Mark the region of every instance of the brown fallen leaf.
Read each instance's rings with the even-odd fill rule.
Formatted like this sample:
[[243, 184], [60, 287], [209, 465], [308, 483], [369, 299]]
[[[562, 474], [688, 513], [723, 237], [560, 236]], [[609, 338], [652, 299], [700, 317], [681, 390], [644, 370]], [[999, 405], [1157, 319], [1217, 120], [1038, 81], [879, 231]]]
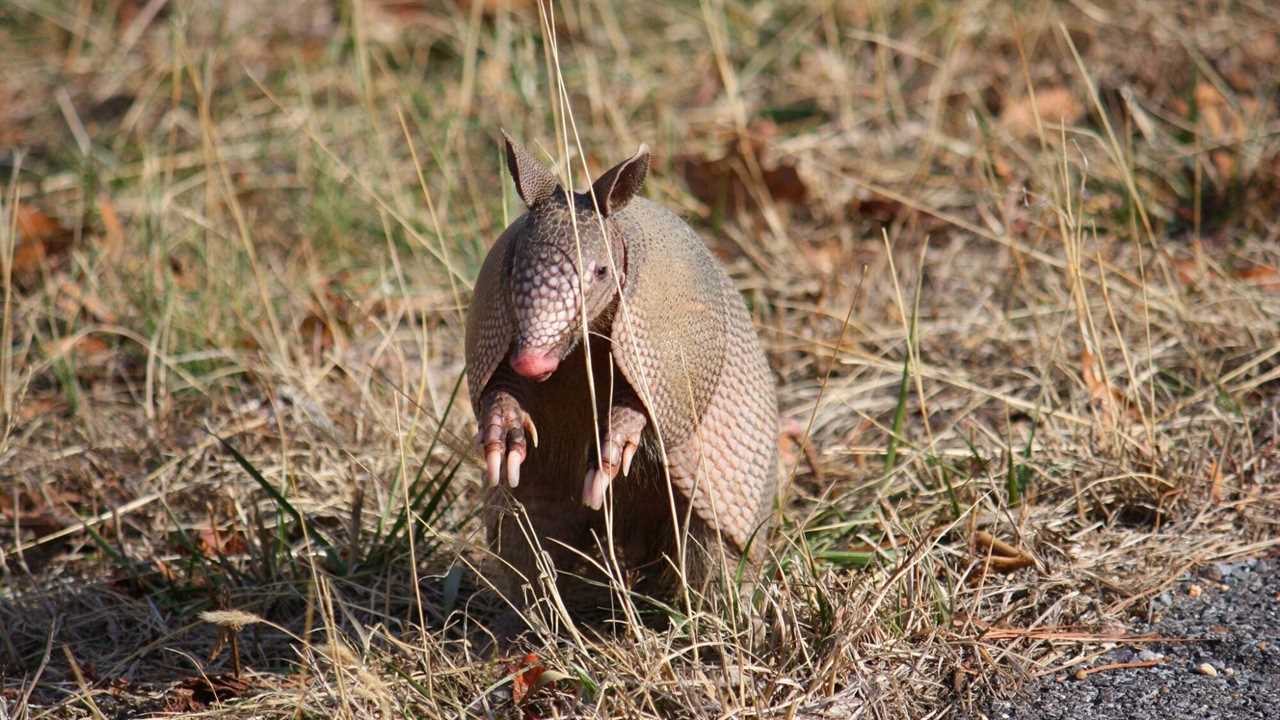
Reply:
[[[1194, 91], [1198, 124], [1204, 136], [1205, 145], [1244, 140], [1248, 132], [1244, 118], [1237, 112], [1215, 86], [1207, 82], [1199, 82]], [[1234, 147], [1219, 147], [1209, 153], [1210, 160], [1217, 172], [1220, 180], [1225, 180], [1233, 176], [1236, 166]]]
[[784, 467], [792, 468], [798, 465], [800, 455], [796, 452], [801, 453], [807, 463], [814, 478], [821, 486], [825, 481], [825, 474], [822, 468], [818, 454], [810, 438], [806, 436], [804, 424], [796, 420], [790, 420], [782, 428], [779, 437], [779, 451], [784, 460]]
[[1181, 258], [1173, 260], [1172, 264], [1177, 278], [1183, 285], [1190, 287], [1194, 287], [1203, 270], [1199, 259], [1195, 257], [1189, 258]]
[[50, 487], [38, 492], [22, 489], [16, 495], [11, 491], [0, 495], [0, 518], [6, 525], [37, 536], [44, 536], [75, 524], [75, 512], [83, 509], [87, 503], [85, 497], [79, 493]]
[[694, 196], [718, 212], [759, 211], [761, 198], [765, 195], [775, 203], [804, 204], [809, 196], [809, 190], [794, 162], [786, 159], [770, 159], [772, 142], [777, 133], [777, 126], [770, 121], [758, 121], [750, 126], [744, 139], [730, 138], [721, 157], [714, 159], [697, 155], [684, 155], [676, 158], [675, 162]]
[[19, 285], [27, 286], [53, 260], [65, 254], [71, 247], [74, 237], [74, 232], [64, 227], [57, 219], [30, 205], [20, 205], [17, 214], [18, 241], [14, 250], [12, 272]]
[[36, 537], [44, 536], [63, 529], [71, 523], [51, 510], [18, 512], [8, 507], [0, 506], [0, 516], [4, 517], [8, 526], [19, 531], [31, 533]]
[[1210, 470], [1210, 497], [1215, 502], [1221, 502], [1223, 498], [1223, 488], [1224, 476], [1221, 469], [1220, 459], [1215, 459]]
[[313, 358], [320, 359], [339, 342], [344, 339], [351, 326], [352, 308], [344, 289], [345, 276], [340, 275], [330, 279], [326, 284], [313, 290], [313, 298], [310, 311], [299, 323], [298, 330], [307, 349]]
[[67, 358], [75, 369], [77, 377], [82, 381], [90, 381], [100, 379], [104, 376], [106, 368], [114, 356], [114, 349], [106, 340], [91, 334], [66, 337], [46, 343], [43, 347], [46, 356], [51, 359]]
[[1235, 271], [1235, 277], [1263, 290], [1271, 292], [1280, 292], [1280, 271], [1275, 267], [1267, 265], [1256, 264], [1243, 267]]
[[239, 696], [252, 688], [251, 684], [229, 673], [213, 675], [204, 675], [187, 678], [171, 687], [164, 696], [166, 710], [170, 712], [190, 713], [204, 710], [209, 704], [223, 702]]
[[1275, 63], [1280, 62], [1280, 35], [1273, 31], [1262, 30], [1258, 32], [1249, 40], [1244, 43], [1242, 48], [1247, 56], [1255, 62], [1266, 63]]
[[124, 227], [114, 206], [109, 197], [104, 194], [98, 196], [98, 208], [103, 224], [105, 233], [103, 239], [102, 246], [104, 254], [110, 258], [118, 258], [123, 251], [126, 239]]
[[305, 316], [299, 325], [299, 333], [302, 337], [305, 346], [314, 358], [320, 358], [333, 347], [334, 337], [327, 321], [317, 313], [313, 312]]
[[537, 0], [454, 0], [459, 8], [468, 11], [475, 5], [480, 5], [480, 12], [486, 16], [493, 16], [502, 10], [519, 11], [530, 11], [537, 12]]
[[1121, 391], [1112, 385], [1101, 371], [1098, 358], [1086, 348], [1081, 355], [1082, 376], [1090, 395], [1090, 401], [1098, 410], [1104, 429], [1108, 431], [1116, 429], [1121, 420], [1138, 421], [1142, 418], [1137, 409]]
[[521, 704], [536, 685], [539, 677], [547, 670], [536, 653], [529, 653], [513, 663], [508, 664], [507, 669], [508, 674], [513, 674], [512, 681], [512, 699], [515, 704]]
[[91, 361], [99, 359], [103, 356], [111, 353], [112, 349], [108, 343], [100, 338], [93, 335], [85, 335], [75, 338], [65, 338], [55, 343], [58, 348], [74, 354], [80, 361]]
[[1010, 573], [1023, 568], [1034, 566], [1034, 560], [1028, 556], [1019, 558], [997, 557], [993, 556], [986, 560], [987, 567], [996, 572], [1003, 573]]
[[248, 550], [247, 540], [243, 532], [237, 530], [225, 531], [220, 531], [213, 527], [205, 526], [199, 530], [197, 546], [207, 555], [222, 556], [232, 556], [245, 554]]
[[91, 291], [86, 291], [70, 280], [64, 280], [59, 286], [59, 290], [71, 302], [71, 307], [66, 309], [77, 310], [83, 309], [89, 315], [100, 322], [111, 324], [117, 323], [117, 316], [107, 307], [105, 302]]
[[989, 551], [994, 555], [1006, 557], [1021, 557], [1025, 555], [1022, 551], [982, 530], [976, 530], [973, 536], [973, 540], [976, 550], [984, 553]]
[[65, 401], [57, 397], [28, 397], [15, 409], [14, 418], [20, 424], [25, 424], [44, 415], [59, 411], [66, 407]]
[[1022, 136], [1035, 136], [1037, 132], [1035, 113], [1038, 109], [1042, 124], [1047, 125], [1051, 124], [1072, 125], [1082, 119], [1085, 113], [1085, 106], [1070, 89], [1062, 86], [1054, 86], [1047, 88], [1035, 90], [1034, 103], [1031, 96], [1024, 96], [1007, 101], [999, 117], [999, 123], [1010, 132]]

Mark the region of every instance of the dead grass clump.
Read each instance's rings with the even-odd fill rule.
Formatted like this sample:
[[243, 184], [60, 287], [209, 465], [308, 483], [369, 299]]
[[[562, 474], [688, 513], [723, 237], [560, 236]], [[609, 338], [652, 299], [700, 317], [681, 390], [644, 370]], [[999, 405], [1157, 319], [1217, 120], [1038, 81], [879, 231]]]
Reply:
[[[0, 627], [0, 705], [14, 718], [173, 714], [243, 717], [955, 717], [1031, 675], [1065, 672], [1108, 642], [1140, 642], [1124, 629], [1172, 579], [1203, 562], [1275, 552], [1280, 511], [1280, 244], [1278, 13], [1268, 5], [1143, 0], [1121, 12], [1086, 4], [707, 2], [687, 7], [656, 3], [404, 2], [18, 3], [0, 7], [0, 146]], [[470, 413], [460, 409], [463, 315], [485, 247], [519, 210], [500, 175], [499, 126], [578, 170], [644, 140], [655, 150], [649, 192], [693, 220], [746, 295], [779, 380], [789, 478], [767, 576], [747, 609], [711, 602], [665, 607], [633, 597], [634, 617], [611, 625], [564, 612], [509, 657], [486, 652], [502, 609], [474, 569], [484, 561]]]

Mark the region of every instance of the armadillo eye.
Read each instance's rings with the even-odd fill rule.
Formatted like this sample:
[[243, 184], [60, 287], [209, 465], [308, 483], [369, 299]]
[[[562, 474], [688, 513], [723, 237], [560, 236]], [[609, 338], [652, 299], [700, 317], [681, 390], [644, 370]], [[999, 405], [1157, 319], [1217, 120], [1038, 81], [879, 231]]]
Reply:
[[595, 276], [599, 279], [603, 279], [607, 274], [608, 270], [607, 266], [600, 264], [602, 265], [597, 265], [594, 271]]

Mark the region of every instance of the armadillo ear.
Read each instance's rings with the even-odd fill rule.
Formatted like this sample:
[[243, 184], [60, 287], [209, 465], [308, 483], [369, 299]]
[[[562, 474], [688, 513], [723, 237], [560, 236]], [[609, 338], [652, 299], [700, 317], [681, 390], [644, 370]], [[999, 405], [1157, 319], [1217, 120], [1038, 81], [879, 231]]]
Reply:
[[501, 130], [505, 143], [507, 163], [518, 193], [527, 207], [531, 208], [552, 195], [559, 184], [556, 177], [524, 148], [511, 139], [505, 130]]
[[602, 215], [606, 217], [622, 210], [640, 189], [646, 176], [649, 163], [649, 151], [646, 144], [641, 144], [635, 155], [608, 170], [593, 183], [592, 189]]

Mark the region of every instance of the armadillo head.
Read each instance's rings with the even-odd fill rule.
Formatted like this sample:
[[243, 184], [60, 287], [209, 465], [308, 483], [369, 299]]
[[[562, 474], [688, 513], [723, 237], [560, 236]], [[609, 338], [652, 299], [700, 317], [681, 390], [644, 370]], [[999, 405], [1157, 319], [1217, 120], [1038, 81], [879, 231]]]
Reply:
[[539, 382], [549, 377], [583, 337], [584, 327], [589, 328], [614, 304], [619, 289], [625, 282], [625, 248], [611, 216], [621, 211], [639, 189], [648, 167], [648, 150], [643, 144], [634, 156], [611, 169], [597, 179], [589, 193], [565, 193], [554, 175], [508, 137], [506, 147], [508, 164], [520, 196], [529, 209], [519, 233], [512, 239], [507, 276], [516, 331], [508, 361], [517, 374]]

